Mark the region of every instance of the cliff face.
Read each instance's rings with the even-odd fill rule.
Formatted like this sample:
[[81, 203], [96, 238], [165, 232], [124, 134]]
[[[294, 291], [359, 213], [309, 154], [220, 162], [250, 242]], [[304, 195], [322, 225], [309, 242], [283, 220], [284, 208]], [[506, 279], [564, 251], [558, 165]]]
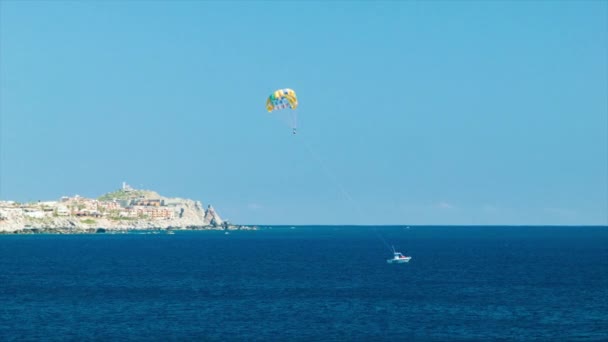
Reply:
[[[162, 197], [153, 192], [149, 192], [144, 196], [139, 195], [135, 200], [127, 198], [95, 200], [78, 198], [69, 199], [62, 202], [45, 202], [46, 204], [34, 204], [18, 206], [13, 204], [0, 206], [0, 232], [13, 232], [21, 230], [34, 228], [45, 229], [63, 229], [84, 230], [94, 228], [103, 228], [108, 230], [119, 229], [136, 229], [206, 227], [210, 229], [221, 226], [223, 221], [211, 205], [205, 210], [201, 202], [188, 199]], [[128, 204], [123, 207], [119, 203]], [[60, 203], [55, 206], [51, 203]]]
[[204, 222], [213, 226], [221, 226], [224, 222], [217, 213], [214, 208], [213, 208], [210, 204], [205, 212], [204, 218]]

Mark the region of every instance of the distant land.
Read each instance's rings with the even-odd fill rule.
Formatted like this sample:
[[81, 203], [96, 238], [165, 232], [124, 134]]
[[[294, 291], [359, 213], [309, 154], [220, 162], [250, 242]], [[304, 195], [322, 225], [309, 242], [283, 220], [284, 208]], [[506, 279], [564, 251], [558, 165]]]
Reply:
[[58, 201], [43, 201], [24, 203], [12, 201], [0, 201], [0, 234], [57, 233], [61, 234], [80, 233], [119, 233], [132, 231], [213, 230], [256, 229], [256, 227], [238, 226], [223, 220], [211, 205], [204, 208], [202, 202], [189, 199], [163, 197], [154, 191], [135, 189], [123, 182], [121, 189], [104, 194], [96, 199], [86, 198], [77, 195], [61, 197]]

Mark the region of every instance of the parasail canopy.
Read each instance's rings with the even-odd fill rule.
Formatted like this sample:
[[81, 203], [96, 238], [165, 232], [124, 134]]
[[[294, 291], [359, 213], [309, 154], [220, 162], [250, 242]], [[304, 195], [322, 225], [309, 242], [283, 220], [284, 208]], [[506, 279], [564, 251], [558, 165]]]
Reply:
[[292, 109], [296, 109], [298, 105], [297, 97], [295, 91], [291, 89], [286, 88], [277, 90], [271, 94], [268, 98], [266, 102], [266, 107], [269, 112], [288, 108]]

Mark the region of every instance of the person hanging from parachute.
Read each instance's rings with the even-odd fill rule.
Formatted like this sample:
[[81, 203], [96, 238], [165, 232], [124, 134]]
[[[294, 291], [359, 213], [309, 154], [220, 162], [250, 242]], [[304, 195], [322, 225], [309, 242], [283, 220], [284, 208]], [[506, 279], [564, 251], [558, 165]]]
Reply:
[[291, 122], [292, 130], [292, 134], [296, 135], [297, 131], [297, 118], [295, 109], [298, 107], [298, 103], [297, 96], [294, 90], [287, 88], [277, 90], [271, 94], [268, 98], [266, 102], [266, 108], [269, 113], [285, 109], [292, 109], [291, 114], [292, 118]]

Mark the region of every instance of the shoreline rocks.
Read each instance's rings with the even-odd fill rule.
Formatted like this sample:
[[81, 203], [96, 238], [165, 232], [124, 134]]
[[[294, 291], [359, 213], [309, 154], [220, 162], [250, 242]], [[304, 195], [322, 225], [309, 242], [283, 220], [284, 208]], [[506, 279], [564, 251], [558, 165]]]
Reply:
[[258, 230], [257, 226], [246, 226], [242, 225], [234, 226], [230, 225], [227, 229], [222, 227], [204, 226], [175, 227], [161, 228], [114, 228], [112, 229], [100, 228], [33, 228], [29, 227], [17, 230], [10, 231], [6, 230], [0, 231], [0, 235], [21, 235], [44, 234], [55, 234], [59, 235], [74, 234], [172, 234], [177, 231], [243, 231]]

